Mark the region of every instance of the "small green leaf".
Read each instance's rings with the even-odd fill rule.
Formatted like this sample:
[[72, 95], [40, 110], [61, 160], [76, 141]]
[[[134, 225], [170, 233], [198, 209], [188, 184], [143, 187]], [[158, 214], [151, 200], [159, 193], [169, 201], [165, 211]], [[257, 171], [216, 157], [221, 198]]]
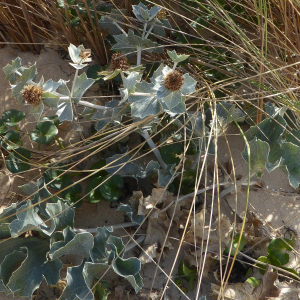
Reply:
[[101, 280], [100, 283], [97, 284], [95, 288], [97, 293], [98, 297], [99, 300], [107, 300], [108, 295], [111, 293], [108, 287], [109, 287], [110, 281]]
[[26, 171], [30, 169], [31, 168], [30, 164], [27, 163], [31, 156], [31, 154], [29, 150], [23, 148], [19, 148], [14, 151], [15, 152], [10, 153], [8, 158], [6, 162], [7, 164], [7, 168], [13, 173], [17, 173]]
[[10, 126], [11, 127], [15, 126], [25, 118], [25, 114], [24, 112], [13, 109], [7, 111], [5, 111], [2, 116], [2, 118], [6, 125]]
[[111, 175], [109, 174], [104, 177], [102, 181], [104, 182], [99, 188], [99, 190], [104, 200], [106, 200], [110, 202], [116, 201], [118, 200], [120, 196], [120, 192], [119, 190], [123, 188], [124, 184], [122, 177], [118, 175]]
[[47, 144], [53, 141], [58, 132], [58, 130], [56, 126], [51, 122], [49, 121], [44, 121], [46, 122], [41, 122], [36, 126], [36, 130], [32, 131], [30, 134], [31, 139], [36, 142], [42, 144]]
[[41, 123], [42, 122], [48, 121], [51, 122], [56, 126], [58, 126], [62, 124], [62, 121], [61, 123], [57, 115], [52, 115], [54, 116], [46, 116], [41, 119]]
[[[259, 177], [260, 175], [262, 170], [264, 170], [268, 161], [269, 151], [270, 151], [270, 147], [268, 143], [260, 140], [255, 137], [256, 138], [252, 139], [249, 143], [250, 149], [250, 166], [251, 170], [257, 174]], [[244, 159], [248, 164], [248, 152], [247, 145], [242, 153]]]
[[91, 78], [95, 80], [95, 83], [104, 83], [104, 80], [100, 78], [102, 78], [103, 77], [99, 74], [102, 72], [102, 66], [98, 65], [92, 65], [94, 66], [90, 66], [87, 71], [87, 77], [90, 78]]
[[[237, 246], [239, 251], [240, 251], [244, 248], [246, 241], [245, 235], [242, 235], [242, 237], [240, 243], [238, 248], [238, 244], [240, 238], [240, 234], [236, 234], [235, 238], [233, 239], [231, 251], [230, 255], [233, 256], [234, 256], [235, 252], [237, 248]], [[229, 253], [230, 245], [229, 243], [229, 246], [224, 249], [224, 251], [227, 255]]]
[[252, 284], [253, 287], [258, 287], [260, 285], [260, 281], [254, 277], [251, 277], [246, 280], [246, 281], [251, 284]]
[[106, 161], [105, 160], [101, 160], [92, 165], [90, 169], [94, 171], [96, 170], [102, 169], [96, 173], [89, 178], [92, 178], [102, 176], [106, 176], [108, 174], [106, 170], [101, 168], [103, 168], [106, 164]]
[[195, 268], [188, 268], [185, 263], [184, 260], [182, 260], [179, 265], [178, 270], [178, 276], [183, 276], [183, 278], [189, 282], [189, 286], [192, 291], [194, 288], [194, 281], [197, 276], [197, 269]]
[[0, 119], [0, 135], [2, 135], [6, 133], [8, 129], [5, 125], [4, 122], [4, 120], [2, 119]]
[[90, 191], [91, 193], [85, 198], [91, 203], [96, 203], [100, 202], [103, 198], [102, 199], [102, 195], [99, 189], [99, 188], [100, 187], [96, 188], [103, 180], [103, 177], [99, 176], [94, 178], [93, 178], [90, 180], [88, 185], [86, 189], [86, 193], [87, 195]]
[[17, 149], [21, 145], [20, 134], [14, 131], [10, 131], [6, 133], [1, 140], [1, 146], [5, 148], [6, 150], [10, 151], [13, 149]]
[[[259, 272], [262, 274], [265, 274], [266, 269], [266, 265], [258, 264], [260, 263], [255, 263], [255, 265], [259, 268]], [[268, 257], [264, 256], [262, 256], [257, 259], [257, 260], [262, 262], [266, 264], [270, 264], [270, 259], [269, 261]]]
[[292, 240], [288, 239], [276, 238], [271, 241], [268, 247], [268, 256], [270, 259], [272, 264], [271, 256], [273, 256], [283, 265], [287, 264], [289, 261], [289, 254], [285, 252], [287, 251], [291, 251], [293, 249], [290, 247], [294, 247], [294, 244]]
[[169, 144], [160, 148], [161, 155], [163, 159], [166, 164], [178, 164], [180, 160], [179, 155], [182, 154], [183, 150], [183, 149], [182, 145], [178, 143], [173, 143], [175, 144]]

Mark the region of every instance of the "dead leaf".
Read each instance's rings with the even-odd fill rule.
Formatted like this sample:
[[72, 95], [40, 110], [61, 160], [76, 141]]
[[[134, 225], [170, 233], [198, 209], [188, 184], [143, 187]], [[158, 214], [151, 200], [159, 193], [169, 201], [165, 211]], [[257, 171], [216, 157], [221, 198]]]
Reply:
[[147, 245], [143, 247], [143, 251], [139, 257], [141, 264], [145, 264], [151, 262], [153, 258], [156, 258], [157, 254], [157, 250], [158, 246], [156, 242], [155, 244], [149, 245]]
[[[200, 251], [191, 252], [191, 251], [186, 252], [185, 250], [185, 259], [190, 266], [199, 266], [201, 260], [201, 256]], [[208, 275], [208, 273], [210, 270], [211, 265], [214, 260], [214, 259], [210, 253], [207, 253], [205, 260], [203, 274], [203, 278], [209, 278]], [[203, 260], [200, 268], [201, 268], [202, 271], [203, 265]], [[204, 259], [204, 254], [202, 254], [202, 259]]]
[[[252, 293], [254, 289], [253, 285], [250, 283], [246, 282], [233, 284], [232, 285], [228, 284], [222, 292], [223, 298], [221, 299], [232, 300], [254, 300]], [[221, 293], [220, 286], [219, 286], [215, 284], [211, 284], [212, 296], [213, 297], [217, 298], [220, 293]]]
[[[222, 294], [226, 300], [232, 299], [237, 300], [263, 300], [280, 299], [282, 298], [277, 298], [280, 294], [280, 290], [274, 284], [277, 278], [277, 271], [272, 272], [272, 268], [268, 265], [265, 273], [259, 286], [254, 288], [252, 284], [246, 281], [243, 283], [227, 284], [225, 288], [222, 292]], [[221, 287], [215, 284], [212, 284], [211, 287], [212, 292], [212, 296], [218, 296], [221, 291]]]
[[271, 266], [267, 265], [266, 271], [262, 279], [262, 283], [258, 286], [255, 292], [256, 296], [258, 297], [254, 299], [261, 300], [266, 300], [279, 296], [280, 292], [280, 291], [274, 284], [274, 283], [278, 276], [278, 273], [276, 269], [273, 273]]
[[209, 228], [209, 217], [205, 209], [196, 214], [191, 221], [190, 229], [186, 236], [185, 241], [192, 244], [196, 243], [200, 243], [202, 240], [205, 241], [204, 245], [208, 244], [208, 252], [219, 252], [219, 240], [221, 240], [221, 253], [223, 253], [224, 248], [227, 246], [230, 240], [230, 234], [232, 231], [233, 227], [229, 219], [228, 219], [222, 214], [219, 222], [218, 218], [214, 223], [213, 221], [211, 228]]

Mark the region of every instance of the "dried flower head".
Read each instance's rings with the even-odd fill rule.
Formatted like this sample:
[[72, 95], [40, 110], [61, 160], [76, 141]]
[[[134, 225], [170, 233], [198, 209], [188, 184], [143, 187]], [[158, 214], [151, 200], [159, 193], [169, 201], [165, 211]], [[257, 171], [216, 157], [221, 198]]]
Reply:
[[92, 61], [91, 56], [91, 49], [84, 49], [84, 51], [81, 47], [80, 52], [81, 50], [80, 56], [83, 62], [90, 62]]
[[166, 9], [162, 8], [157, 14], [156, 17], [159, 19], [167, 19], [167, 14]]
[[163, 84], [165, 87], [167, 89], [173, 92], [180, 90], [184, 83], [184, 78], [182, 74], [179, 71], [175, 70], [170, 72], [165, 76], [163, 83]]
[[127, 71], [129, 68], [129, 64], [127, 59], [126, 56], [122, 56], [122, 53], [118, 52], [112, 55], [111, 61], [111, 65], [113, 70], [120, 69], [123, 71]]
[[28, 102], [28, 103], [36, 106], [39, 105], [40, 101], [42, 100], [42, 96], [44, 92], [43, 88], [35, 85], [26, 85], [21, 92], [22, 94], [23, 99]]

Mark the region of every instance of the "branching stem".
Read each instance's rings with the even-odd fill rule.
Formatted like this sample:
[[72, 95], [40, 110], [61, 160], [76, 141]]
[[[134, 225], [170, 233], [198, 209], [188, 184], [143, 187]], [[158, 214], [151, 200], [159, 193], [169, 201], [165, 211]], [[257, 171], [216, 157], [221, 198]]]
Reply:
[[147, 130], [145, 130], [141, 133], [140, 133], [142, 137], [146, 140], [149, 146], [153, 151], [154, 154], [158, 160], [161, 166], [164, 170], [167, 170], [167, 166], [163, 160], [161, 156], [160, 152], [157, 148], [157, 147], [149, 135]]

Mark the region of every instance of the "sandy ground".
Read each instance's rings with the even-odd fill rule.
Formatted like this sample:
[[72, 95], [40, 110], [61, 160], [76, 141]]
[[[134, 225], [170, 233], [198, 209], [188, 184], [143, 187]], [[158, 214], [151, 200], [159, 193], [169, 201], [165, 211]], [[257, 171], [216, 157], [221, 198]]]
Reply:
[[[299, 213], [300, 203], [300, 197], [289, 184], [287, 176], [278, 169], [269, 174], [265, 173], [262, 179], [263, 188], [251, 188], [250, 197], [249, 211], [254, 213], [261, 219], [268, 235], [273, 238], [285, 232], [287, 228], [294, 230], [296, 234], [296, 244], [299, 244], [298, 237], [300, 233], [300, 217]], [[19, 55], [22, 59], [24, 65], [29, 66], [36, 62], [39, 74], [44, 76], [46, 80], [51, 79], [58, 80], [62, 77], [65, 81], [73, 78], [73, 68], [62, 58], [62, 54], [50, 48], [46, 48], [38, 55], [19, 51], [9, 47], [0, 49], [0, 69]], [[76, 228], [89, 228], [115, 224], [124, 220], [123, 213], [117, 212], [106, 201], [96, 205], [85, 203], [76, 213]], [[8, 170], [2, 165], [0, 176], [0, 198], [2, 202], [2, 207], [17, 199], [18, 190], [16, 186], [26, 183], [31, 174], [27, 174], [25, 178], [21, 176], [9, 176]], [[241, 156], [244, 147], [244, 143], [235, 127], [231, 126], [226, 133], [232, 153], [236, 174], [242, 176], [248, 173], [247, 165]], [[0, 70], [0, 115], [7, 110], [13, 108], [29, 112], [29, 107], [19, 105], [10, 97], [9, 83], [5, 79], [4, 73]], [[235, 200], [235, 195], [227, 195], [221, 204], [222, 212], [232, 217], [233, 211], [237, 206], [237, 214], [242, 218], [245, 207], [245, 189], [241, 188], [237, 195], [237, 204]], [[145, 287], [144, 292], [147, 293], [152, 284], [155, 264], [148, 264], [143, 267], [141, 274], [144, 279]], [[224, 138], [220, 136], [218, 145], [219, 151], [218, 156], [219, 162], [225, 165], [230, 158]], [[168, 273], [173, 262], [178, 244], [174, 243], [174, 248], [164, 260], [161, 265], [162, 269]], [[153, 288], [159, 293], [164, 286], [166, 278], [163, 272], [158, 272]], [[167, 299], [187, 299], [175, 288], [169, 288]], [[21, 129], [25, 132], [35, 124], [31, 116], [27, 124], [23, 123]], [[297, 269], [299, 265], [297, 255], [292, 255], [290, 265]], [[203, 285], [202, 295], [209, 293], [210, 285], [207, 283]], [[0, 300], [21, 299], [6, 296], [0, 293]], [[23, 140], [30, 147], [30, 143], [25, 134]], [[189, 292], [190, 299], [194, 299], [194, 293]], [[114, 285], [118, 285], [118, 280], [114, 279]], [[97, 94], [96, 89], [91, 92]], [[120, 235], [125, 234], [121, 230]]]

